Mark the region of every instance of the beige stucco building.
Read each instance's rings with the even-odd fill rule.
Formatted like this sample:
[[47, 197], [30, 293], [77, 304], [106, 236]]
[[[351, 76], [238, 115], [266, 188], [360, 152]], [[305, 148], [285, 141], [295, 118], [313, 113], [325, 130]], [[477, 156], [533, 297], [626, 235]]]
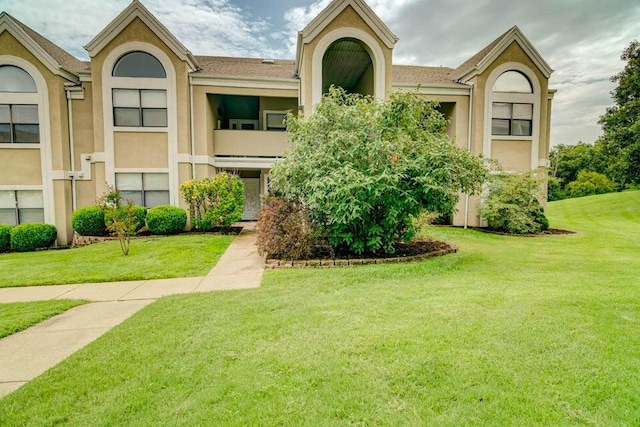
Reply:
[[[45, 222], [58, 226], [60, 244], [71, 241], [71, 213], [79, 207], [94, 204], [109, 183], [141, 205], [182, 204], [178, 188], [185, 180], [212, 176], [223, 170], [234, 171], [242, 177], [246, 188], [245, 218], [253, 218], [259, 209], [260, 195], [267, 190], [270, 167], [284, 155], [288, 145], [283, 119], [289, 110], [309, 116], [331, 83], [384, 100], [394, 90], [414, 90], [441, 103], [442, 112], [450, 119], [449, 133], [456, 143], [475, 153], [498, 160], [507, 172], [547, 167], [552, 93], [547, 84], [552, 70], [517, 27], [511, 28], [457, 68], [393, 65], [393, 49], [398, 40], [363, 0], [335, 0], [298, 34], [296, 60], [194, 56], [139, 2], [135, 0], [86, 46], [91, 61], [81, 62], [7, 13], [0, 14], [0, 223]], [[479, 225], [478, 199], [462, 195], [452, 222], [456, 225]]]

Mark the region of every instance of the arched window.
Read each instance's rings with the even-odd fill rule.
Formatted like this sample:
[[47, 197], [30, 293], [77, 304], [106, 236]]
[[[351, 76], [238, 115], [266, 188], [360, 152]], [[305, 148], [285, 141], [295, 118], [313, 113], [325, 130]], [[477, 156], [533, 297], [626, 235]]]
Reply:
[[141, 51], [133, 51], [122, 56], [115, 64], [111, 75], [115, 77], [154, 78], [166, 78], [166, 73], [164, 68], [158, 59], [152, 55]]
[[496, 81], [493, 88], [494, 93], [495, 92], [529, 93], [533, 93], [533, 89], [528, 78], [518, 71], [507, 71], [500, 75]]
[[0, 103], [0, 143], [40, 143], [38, 104], [33, 104], [32, 96], [28, 94], [37, 92], [36, 84], [31, 75], [21, 68], [11, 65], [1, 65], [0, 70], [0, 93], [8, 93], [15, 94], [3, 99], [5, 103]]
[[151, 54], [141, 51], [132, 51], [121, 56], [114, 65], [112, 72], [116, 86], [112, 90], [114, 126], [121, 127], [167, 127], [167, 100], [166, 89], [154, 88], [140, 89], [139, 83], [133, 83], [120, 78], [151, 78], [166, 79], [166, 72], [160, 61]]
[[[516, 136], [523, 137], [532, 136], [533, 124], [533, 99], [527, 99], [533, 96], [533, 89], [531, 83], [527, 77], [518, 71], [510, 70], [501, 74], [496, 80], [493, 87], [494, 94], [493, 98], [495, 100], [492, 104], [492, 135], [496, 136]], [[526, 100], [521, 94], [526, 95]], [[495, 94], [501, 94], [498, 98]]]
[[19, 93], [33, 93], [37, 92], [36, 84], [32, 77], [23, 69], [12, 65], [2, 65], [0, 68], [0, 92]]

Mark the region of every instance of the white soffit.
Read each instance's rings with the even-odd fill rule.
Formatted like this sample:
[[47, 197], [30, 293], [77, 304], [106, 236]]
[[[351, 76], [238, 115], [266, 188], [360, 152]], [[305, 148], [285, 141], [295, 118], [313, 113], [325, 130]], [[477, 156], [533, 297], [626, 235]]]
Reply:
[[192, 70], [198, 69], [198, 64], [194, 57], [188, 49], [153, 15], [137, 0], [133, 0], [131, 4], [126, 8], [113, 20], [92, 40], [84, 47], [88, 52], [90, 57], [94, 57], [112, 40], [119, 34], [136, 18], [138, 18], [173, 51], [174, 54], [182, 60], [187, 62]]

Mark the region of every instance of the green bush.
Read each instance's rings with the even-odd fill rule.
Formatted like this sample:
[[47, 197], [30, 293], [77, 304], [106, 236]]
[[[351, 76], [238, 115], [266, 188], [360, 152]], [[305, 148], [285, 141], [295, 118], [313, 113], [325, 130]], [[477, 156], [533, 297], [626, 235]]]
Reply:
[[152, 234], [161, 235], [177, 234], [181, 232], [185, 229], [187, 221], [187, 214], [185, 210], [174, 206], [166, 205], [152, 207], [147, 213], [146, 219], [148, 228]]
[[282, 195], [290, 200], [302, 202], [309, 210], [310, 218], [315, 228], [325, 230], [330, 244], [336, 249], [359, 253], [393, 252], [395, 242], [409, 240], [416, 232], [412, 220], [424, 209], [448, 216], [454, 209], [460, 193], [477, 193], [488, 172], [481, 159], [454, 143], [447, 135], [448, 122], [435, 104], [414, 93], [394, 93], [385, 102], [379, 102], [370, 97], [348, 93], [332, 86], [310, 117], [289, 116], [288, 121], [289, 139], [292, 144], [283, 161], [276, 163], [271, 174], [271, 187], [275, 195]]
[[9, 251], [10, 247], [10, 234], [12, 227], [8, 225], [4, 225], [0, 224], [0, 253]]
[[114, 217], [120, 221], [129, 220], [129, 215], [133, 223], [136, 232], [140, 231], [145, 226], [146, 222], [147, 208], [140, 206], [131, 205], [131, 206], [126, 205], [124, 206], [118, 206], [117, 208], [107, 209], [105, 212], [105, 222], [108, 228], [113, 222]]
[[199, 231], [210, 231], [216, 228], [227, 229], [234, 223], [241, 219], [244, 208], [244, 185], [239, 177], [224, 172], [218, 174], [213, 178], [207, 178], [200, 180], [190, 180], [183, 183], [180, 188], [181, 194], [190, 207], [190, 212], [192, 223]]
[[481, 216], [487, 220], [490, 228], [509, 233], [520, 234], [537, 233], [548, 229], [549, 224], [538, 198], [538, 193], [541, 182], [533, 176], [532, 171], [527, 173], [507, 175], [496, 175], [489, 184], [489, 193], [484, 201], [480, 210]]
[[315, 242], [314, 231], [306, 210], [301, 204], [292, 202], [282, 197], [268, 197], [262, 205], [258, 220], [258, 235], [256, 244], [261, 254], [282, 259], [301, 259], [308, 258], [312, 253]]
[[106, 234], [105, 216], [104, 211], [101, 207], [96, 205], [97, 206], [89, 206], [78, 209], [72, 213], [72, 226], [74, 231], [83, 236], [102, 236]]
[[582, 170], [579, 172], [576, 180], [569, 183], [567, 187], [570, 197], [579, 197], [591, 195], [608, 193], [615, 191], [616, 185], [604, 175], [599, 173]]
[[45, 248], [50, 246], [55, 242], [57, 235], [57, 230], [55, 226], [49, 224], [33, 223], [26, 223], [15, 226], [11, 229], [10, 236], [10, 240], [11, 248], [19, 252], [33, 251], [39, 248]]

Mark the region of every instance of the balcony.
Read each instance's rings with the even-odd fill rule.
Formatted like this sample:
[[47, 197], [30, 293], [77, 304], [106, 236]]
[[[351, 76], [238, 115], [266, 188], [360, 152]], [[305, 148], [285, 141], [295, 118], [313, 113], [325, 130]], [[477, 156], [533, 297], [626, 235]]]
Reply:
[[238, 156], [261, 157], [282, 157], [289, 145], [287, 132], [277, 131], [243, 130], [218, 129], [213, 131], [214, 156]]

